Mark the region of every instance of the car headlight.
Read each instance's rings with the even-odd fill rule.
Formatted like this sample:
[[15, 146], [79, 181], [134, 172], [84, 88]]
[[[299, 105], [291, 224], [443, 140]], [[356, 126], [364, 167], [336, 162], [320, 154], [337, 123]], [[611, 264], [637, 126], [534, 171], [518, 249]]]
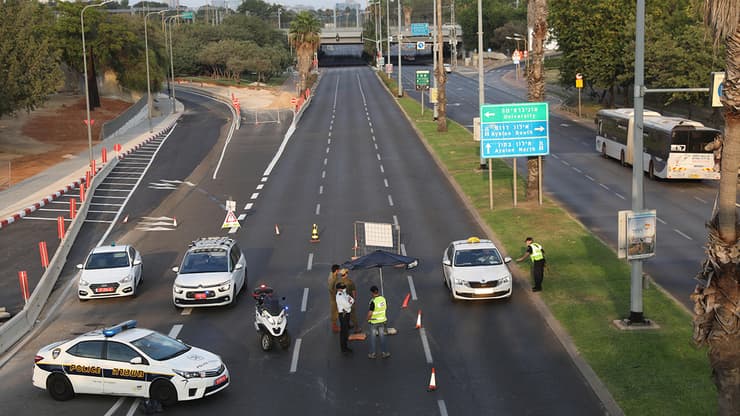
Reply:
[[230, 290], [232, 281], [228, 281], [223, 283], [217, 289], [221, 292], [225, 292]]
[[469, 285], [468, 281], [461, 279], [457, 279], [457, 277], [454, 281], [455, 285], [460, 285], [464, 286], [469, 287]]
[[173, 369], [173, 373], [174, 372], [182, 377], [186, 379], [195, 378], [201, 378], [202, 374], [198, 371], [190, 371]]
[[184, 292], [183, 288], [177, 285], [174, 285], [173, 288], [173, 292], [177, 294], [180, 294]]
[[511, 275], [508, 275], [499, 280], [499, 283], [503, 284], [511, 282]]
[[126, 283], [132, 281], [133, 277], [133, 276], [132, 272], [124, 277], [118, 282], [122, 283]]
[[79, 286], [89, 286], [89, 282], [88, 282], [85, 280], [81, 278], [79, 280]]

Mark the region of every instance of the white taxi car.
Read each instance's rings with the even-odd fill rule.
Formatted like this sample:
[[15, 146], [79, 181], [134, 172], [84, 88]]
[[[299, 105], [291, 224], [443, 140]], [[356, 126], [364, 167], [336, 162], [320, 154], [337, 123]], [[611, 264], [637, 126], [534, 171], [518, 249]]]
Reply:
[[172, 267], [177, 274], [173, 287], [173, 302], [176, 308], [227, 305], [232, 303], [237, 295], [247, 283], [247, 270], [246, 259], [235, 240], [225, 237], [205, 237], [192, 242], [184, 256], [180, 267]]
[[53, 399], [62, 401], [71, 399], [78, 393], [130, 396], [156, 399], [166, 406], [172, 405], [179, 401], [198, 399], [215, 393], [227, 387], [230, 383], [229, 372], [219, 356], [204, 350], [192, 347], [155, 331], [136, 327], [136, 321], [131, 320], [105, 329], [92, 331], [71, 340], [61, 341], [45, 346], [36, 354], [32, 380], [34, 386], [47, 390]]
[[84, 264], [77, 264], [79, 271], [78, 290], [78, 298], [82, 300], [105, 297], [136, 296], [138, 286], [143, 278], [142, 272], [143, 268], [141, 254], [130, 245], [114, 245], [96, 247], [89, 254]]
[[443, 254], [442, 264], [444, 284], [449, 288], [453, 300], [462, 299], [497, 299], [510, 297], [512, 293], [512, 276], [506, 264], [512, 261], [511, 257], [502, 257], [495, 245], [489, 240], [472, 237], [465, 240], [452, 241]]

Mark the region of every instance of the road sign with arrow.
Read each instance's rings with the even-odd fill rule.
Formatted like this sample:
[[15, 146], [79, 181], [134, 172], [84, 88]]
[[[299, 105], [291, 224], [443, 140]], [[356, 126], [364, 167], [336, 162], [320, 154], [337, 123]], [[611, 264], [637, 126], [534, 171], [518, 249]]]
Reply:
[[549, 155], [549, 121], [548, 102], [529, 102], [523, 103], [492, 105], [484, 105], [480, 107], [480, 124], [481, 154], [482, 158], [496, 158]]

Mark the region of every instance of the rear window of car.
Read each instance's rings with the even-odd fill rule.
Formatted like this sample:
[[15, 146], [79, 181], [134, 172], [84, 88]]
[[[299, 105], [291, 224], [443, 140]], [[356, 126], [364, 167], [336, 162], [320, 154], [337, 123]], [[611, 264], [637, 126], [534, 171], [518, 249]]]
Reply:
[[91, 254], [84, 269], [92, 270], [97, 269], [129, 267], [129, 261], [128, 254], [125, 250], [120, 252], [96, 253]]
[[476, 249], [458, 250], [455, 255], [454, 266], [458, 267], [479, 266], [487, 266], [504, 264], [503, 263], [502, 259], [497, 249], [493, 248], [485, 248], [481, 249]]
[[180, 274], [197, 273], [220, 272], [229, 272], [228, 251], [223, 249], [197, 249], [189, 251], [186, 255], [180, 270]]

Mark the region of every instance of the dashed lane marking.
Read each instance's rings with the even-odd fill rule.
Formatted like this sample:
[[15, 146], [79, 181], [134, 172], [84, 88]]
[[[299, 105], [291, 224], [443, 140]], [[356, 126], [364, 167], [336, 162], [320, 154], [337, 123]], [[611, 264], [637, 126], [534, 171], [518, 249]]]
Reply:
[[301, 306], [301, 312], [305, 312], [307, 307], [307, 302], [308, 298], [309, 288], [304, 288]]
[[301, 340], [300, 338], [295, 341], [294, 349], [293, 347], [293, 352], [290, 369], [290, 373], [295, 373], [297, 370], [298, 359], [302, 342], [302, 338]]

